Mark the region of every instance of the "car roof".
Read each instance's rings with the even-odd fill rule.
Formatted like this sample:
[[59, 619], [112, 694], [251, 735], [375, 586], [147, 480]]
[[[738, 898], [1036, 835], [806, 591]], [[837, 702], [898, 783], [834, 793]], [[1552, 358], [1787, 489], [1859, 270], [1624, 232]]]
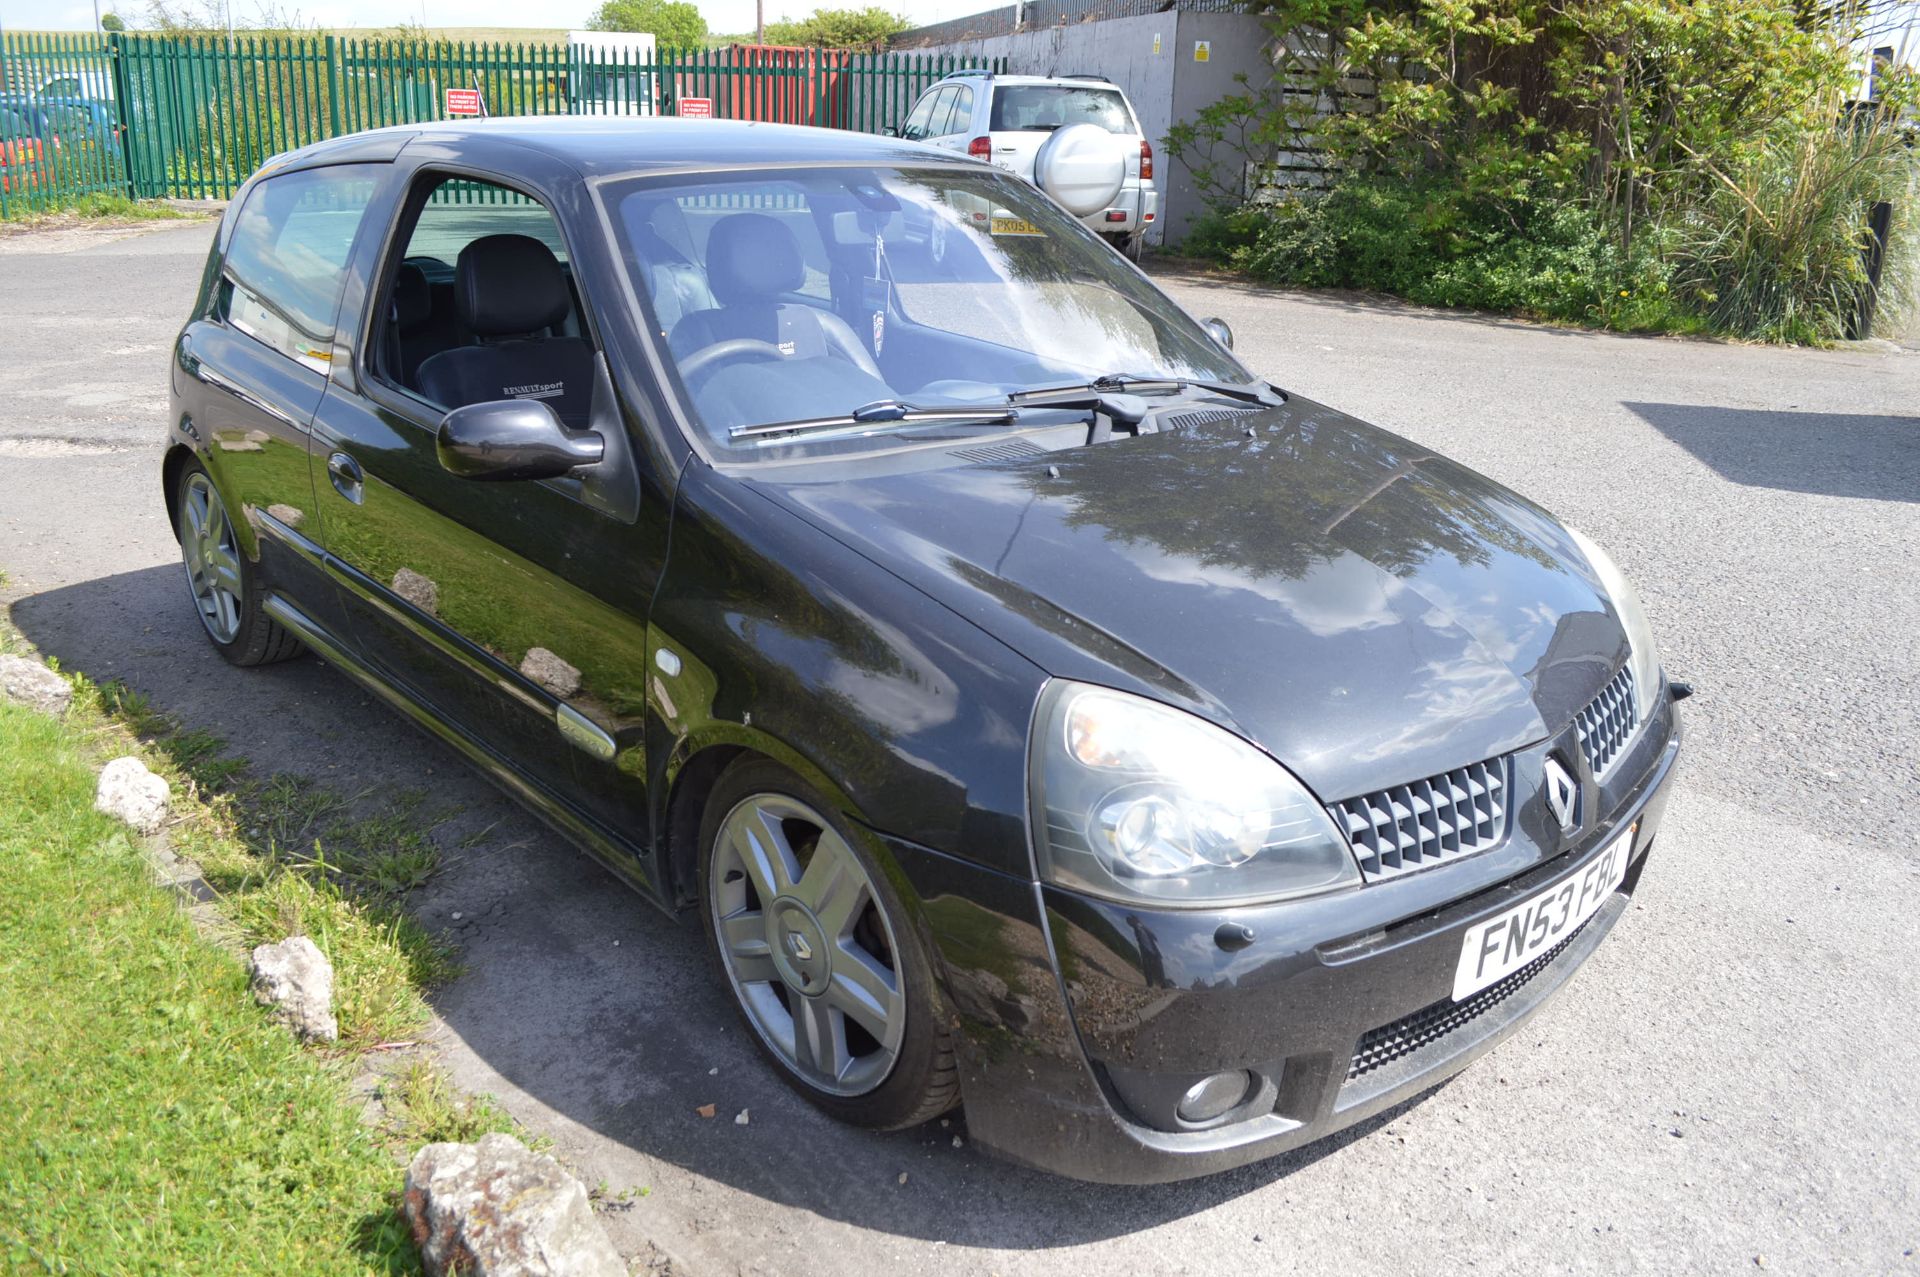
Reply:
[[281, 157], [268, 167], [278, 171], [324, 163], [396, 158], [413, 139], [430, 140], [439, 148], [457, 148], [466, 142], [481, 148], [502, 143], [533, 149], [563, 161], [587, 177], [658, 172], [870, 164], [884, 166], [973, 163], [941, 150], [898, 139], [842, 130], [753, 122], [644, 117], [550, 115], [464, 119], [395, 126], [315, 143]]

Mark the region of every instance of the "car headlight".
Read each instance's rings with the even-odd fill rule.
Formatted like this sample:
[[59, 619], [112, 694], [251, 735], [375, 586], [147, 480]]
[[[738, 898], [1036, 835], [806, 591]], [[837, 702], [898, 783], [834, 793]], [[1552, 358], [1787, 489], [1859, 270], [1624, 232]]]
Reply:
[[1651, 720], [1661, 684], [1661, 667], [1652, 630], [1637, 594], [1610, 555], [1589, 537], [1570, 526], [1568, 531], [1583, 552], [1618, 614], [1630, 646], [1630, 663], [1634, 675], [1637, 723], [1643, 725]]
[[1284, 899], [1360, 884], [1360, 875], [1349, 847], [1322, 804], [1283, 767], [1245, 741], [1194, 716], [1131, 694], [1058, 680], [1047, 689], [1036, 724], [1032, 777], [1039, 870], [1048, 881], [1110, 899], [1176, 906], [1207, 906]]

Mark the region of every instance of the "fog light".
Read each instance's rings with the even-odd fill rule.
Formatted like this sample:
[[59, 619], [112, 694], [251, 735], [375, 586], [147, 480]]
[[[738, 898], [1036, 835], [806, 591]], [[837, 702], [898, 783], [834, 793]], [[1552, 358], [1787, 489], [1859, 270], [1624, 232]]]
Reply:
[[1255, 1079], [1245, 1070], [1234, 1070], [1213, 1075], [1195, 1084], [1185, 1092], [1177, 1109], [1177, 1115], [1182, 1121], [1196, 1124], [1210, 1121], [1230, 1111], [1245, 1101], [1253, 1087]]

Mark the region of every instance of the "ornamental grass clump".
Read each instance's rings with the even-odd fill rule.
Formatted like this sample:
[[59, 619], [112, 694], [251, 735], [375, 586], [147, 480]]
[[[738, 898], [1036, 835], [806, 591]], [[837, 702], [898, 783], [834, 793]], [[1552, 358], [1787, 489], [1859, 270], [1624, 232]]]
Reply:
[[[1770, 140], [1737, 165], [1702, 162], [1713, 181], [1700, 203], [1675, 217], [1675, 290], [1717, 331], [1750, 339], [1804, 343], [1828, 341], [1848, 335], [1869, 286], [1870, 214], [1881, 201], [1910, 214], [1917, 154], [1904, 127], [1881, 114], [1850, 125]], [[1898, 253], [1882, 291], [1897, 294], [1892, 280], [1905, 266]]]

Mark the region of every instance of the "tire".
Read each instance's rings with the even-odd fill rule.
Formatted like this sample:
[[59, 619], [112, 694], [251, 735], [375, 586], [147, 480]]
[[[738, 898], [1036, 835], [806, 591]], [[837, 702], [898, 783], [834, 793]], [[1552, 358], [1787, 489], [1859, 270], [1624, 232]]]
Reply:
[[1145, 257], [1146, 241], [1145, 231], [1141, 231], [1129, 236], [1126, 241], [1123, 250], [1124, 254], [1130, 262], [1139, 265]]
[[719, 780], [703, 813], [700, 835], [701, 912], [719, 976], [759, 1047], [792, 1088], [827, 1114], [850, 1124], [880, 1131], [915, 1126], [952, 1109], [959, 1101], [958, 1071], [950, 1035], [939, 1017], [931, 964], [894, 888], [824, 798], [784, 768], [764, 758], [737, 762]]
[[263, 593], [257, 584], [257, 569], [240, 548], [222, 498], [204, 467], [196, 460], [187, 461], [177, 479], [175, 533], [180, 542], [190, 598], [210, 642], [232, 665], [250, 667], [284, 661], [304, 650], [296, 638], [262, 611]]

